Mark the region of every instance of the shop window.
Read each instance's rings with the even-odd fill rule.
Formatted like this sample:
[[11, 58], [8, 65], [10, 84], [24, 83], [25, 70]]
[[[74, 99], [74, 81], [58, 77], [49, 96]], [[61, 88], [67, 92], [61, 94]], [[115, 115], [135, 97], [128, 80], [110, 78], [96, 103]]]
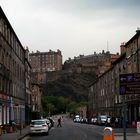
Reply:
[[9, 107], [7, 107], [7, 123], [9, 123]]
[[2, 33], [2, 19], [0, 19], [0, 33]]
[[6, 106], [3, 106], [3, 124], [6, 124]]

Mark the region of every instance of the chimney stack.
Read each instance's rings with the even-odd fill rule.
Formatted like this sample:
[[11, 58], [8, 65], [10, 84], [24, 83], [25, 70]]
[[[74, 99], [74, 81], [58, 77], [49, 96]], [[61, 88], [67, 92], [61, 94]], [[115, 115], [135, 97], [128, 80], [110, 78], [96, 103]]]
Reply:
[[126, 53], [125, 42], [122, 42], [120, 46], [121, 55], [124, 55], [122, 54]]
[[136, 33], [140, 32], [140, 28], [138, 27], [137, 26]]

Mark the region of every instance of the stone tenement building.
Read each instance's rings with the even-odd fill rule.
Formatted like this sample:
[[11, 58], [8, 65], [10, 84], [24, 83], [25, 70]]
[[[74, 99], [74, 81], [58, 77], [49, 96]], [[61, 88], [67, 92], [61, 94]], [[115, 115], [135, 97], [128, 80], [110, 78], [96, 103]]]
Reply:
[[32, 85], [32, 99], [31, 97], [32, 103], [32, 112], [31, 110], [32, 114], [31, 112], [31, 118], [34, 119], [40, 119], [41, 117], [41, 113], [39, 112], [42, 112], [42, 102], [41, 104], [42, 97], [42, 93], [41, 88], [38, 84], [34, 84], [32, 83], [31, 87]]
[[91, 55], [86, 55], [88, 56], [81, 55], [77, 57], [74, 57], [74, 59], [70, 59], [69, 57], [69, 60], [65, 61], [64, 65], [64, 69], [70, 72], [75, 72], [79, 73], [83, 72], [85, 73], [94, 72], [98, 75], [101, 75], [103, 73], [111, 66], [112, 62], [114, 62], [119, 56], [118, 52], [117, 54], [110, 54], [110, 52], [104, 52], [104, 51], [103, 49], [102, 53], [96, 54], [98, 53], [95, 53]]
[[[111, 68], [109, 69], [103, 74], [90, 86], [89, 91], [89, 118], [99, 115], [104, 114], [111, 116], [121, 117], [123, 116], [122, 103], [122, 95], [120, 95], [120, 89], [119, 76], [120, 74], [135, 73], [139, 73], [140, 71], [140, 30], [137, 30], [135, 35], [125, 44], [124, 43], [120, 46], [121, 48], [121, 56], [113, 63]], [[131, 124], [133, 120], [134, 121], [140, 121], [140, 96], [135, 94], [130, 94], [132, 95], [124, 95], [125, 97], [126, 111], [128, 123]]]
[[19, 40], [13, 29], [10, 24], [1, 7], [0, 8], [0, 125], [3, 124], [8, 124], [10, 119], [11, 120], [15, 120], [17, 124], [18, 123], [25, 123], [25, 92], [26, 88], [25, 83], [25, 50]]
[[[31, 82], [31, 66], [29, 62], [29, 52], [28, 48], [24, 49], [21, 43], [12, 27], [9, 22], [1, 7], [0, 8], [0, 125], [10, 124], [9, 123], [10, 120], [15, 120], [17, 124], [29, 124], [31, 119], [31, 111], [34, 111], [34, 105], [31, 98], [32, 97]], [[41, 99], [41, 95], [40, 91], [39, 91], [36, 97], [39, 101], [35, 103], [38, 108], [41, 108], [41, 103], [40, 105]]]
[[31, 89], [31, 66], [29, 62], [29, 51], [28, 47], [26, 47], [25, 58], [25, 77], [26, 81], [25, 79], [26, 90], [25, 105], [25, 112], [26, 124], [30, 124], [31, 117], [32, 105], [31, 98], [32, 94]]
[[30, 61], [32, 68], [32, 78], [34, 79], [31, 79], [35, 82], [37, 81], [38, 84], [41, 84], [46, 83], [46, 72], [50, 72], [63, 70], [62, 69], [62, 58], [61, 51], [59, 50], [57, 50], [57, 52], [50, 50], [48, 51], [50, 52], [41, 52], [37, 51], [36, 53], [32, 52], [30, 55]]

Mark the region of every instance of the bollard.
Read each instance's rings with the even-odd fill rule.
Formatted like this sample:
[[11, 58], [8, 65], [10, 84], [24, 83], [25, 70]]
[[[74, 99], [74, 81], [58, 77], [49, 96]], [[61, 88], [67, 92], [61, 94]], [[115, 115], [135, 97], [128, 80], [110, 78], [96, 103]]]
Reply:
[[105, 127], [104, 130], [104, 140], [114, 140], [114, 130], [110, 127]]
[[132, 121], [132, 126], [130, 127], [135, 128], [136, 128], [136, 121]]
[[0, 125], [0, 137], [2, 134], [2, 127]]
[[137, 133], [140, 134], [140, 122], [137, 122]]

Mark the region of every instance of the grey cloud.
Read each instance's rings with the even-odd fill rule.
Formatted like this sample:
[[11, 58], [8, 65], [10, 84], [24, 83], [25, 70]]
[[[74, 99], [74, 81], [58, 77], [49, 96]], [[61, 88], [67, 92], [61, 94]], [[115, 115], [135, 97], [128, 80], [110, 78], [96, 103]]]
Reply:
[[29, 0], [31, 1], [27, 0], [25, 0], [23, 1], [27, 3], [25, 4], [30, 4], [30, 6], [35, 7], [38, 9], [39, 8], [47, 8], [49, 6], [56, 8], [58, 10], [67, 10], [73, 12], [73, 11], [84, 10], [94, 10], [99, 9], [97, 10], [107, 9], [122, 8], [126, 8], [136, 6], [134, 7], [139, 7], [140, 5], [140, 1], [138, 0]]
[[129, 17], [127, 18], [136, 16], [135, 17], [139, 16], [140, 2], [139, 0], [29, 0], [24, 0], [24, 3], [25, 7], [31, 7], [32, 12], [36, 13], [40, 11], [44, 12], [48, 12], [48, 10], [54, 11], [54, 12], [67, 15], [67, 17], [70, 16], [85, 20], [85, 19], [89, 20], [92, 18], [97, 18], [97, 19], [101, 17], [104, 18], [110, 18], [110, 14], [111, 16], [113, 13], [114, 18], [117, 18], [118, 14], [122, 18], [126, 16]]
[[106, 41], [109, 40], [110, 47], [110, 51], [115, 52], [119, 50], [119, 46], [122, 41], [126, 41], [133, 35], [134, 31], [140, 22], [139, 15], [140, 4], [140, 0], [11, 0], [1, 0], [3, 9], [4, 10], [15, 31], [19, 35], [19, 39], [25, 44], [22, 45], [29, 45], [30, 49], [36, 51], [34, 50], [46, 51], [50, 49], [54, 50], [59, 49], [63, 51], [64, 60], [65, 59], [74, 55], [83, 54], [90, 54], [96, 51], [101, 51], [102, 49], [106, 49]]

